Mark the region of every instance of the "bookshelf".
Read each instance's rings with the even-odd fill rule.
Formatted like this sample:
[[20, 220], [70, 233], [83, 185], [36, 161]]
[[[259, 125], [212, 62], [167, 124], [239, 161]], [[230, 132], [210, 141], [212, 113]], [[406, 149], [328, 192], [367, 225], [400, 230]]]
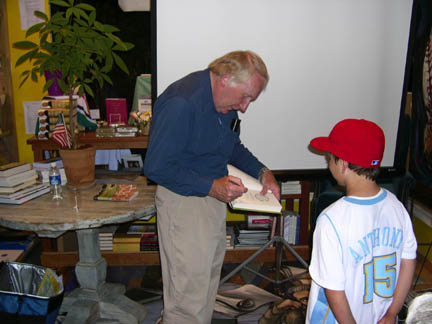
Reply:
[[[107, 262], [108, 266], [137, 266], [160, 265], [159, 252], [144, 251], [142, 252], [102, 252], [102, 257], [104, 257]], [[55, 269], [63, 269], [69, 267], [73, 267], [78, 261], [78, 252], [43, 252], [41, 256], [41, 262], [43, 266]], [[227, 250], [225, 256], [224, 263], [238, 263], [244, 261], [258, 250], [254, 248], [243, 248], [239, 249]], [[276, 254], [276, 249], [272, 247], [267, 249], [254, 260], [261, 262], [274, 262]], [[309, 260], [310, 255], [309, 246], [300, 245], [298, 246], [294, 246], [295, 251], [305, 260]], [[286, 261], [296, 261], [295, 257], [290, 254], [287, 254]]]

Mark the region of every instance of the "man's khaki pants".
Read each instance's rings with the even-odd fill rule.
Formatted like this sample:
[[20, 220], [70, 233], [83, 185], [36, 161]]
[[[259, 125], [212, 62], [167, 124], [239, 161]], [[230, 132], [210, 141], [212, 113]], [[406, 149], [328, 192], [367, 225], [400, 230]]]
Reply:
[[220, 279], [220, 274], [225, 252], [226, 242], [226, 204], [211, 197], [188, 197], [179, 195], [162, 186], [158, 186], [156, 194], [157, 219], [160, 255], [162, 270], [164, 306], [163, 324], [210, 324], [215, 302], [216, 295]]

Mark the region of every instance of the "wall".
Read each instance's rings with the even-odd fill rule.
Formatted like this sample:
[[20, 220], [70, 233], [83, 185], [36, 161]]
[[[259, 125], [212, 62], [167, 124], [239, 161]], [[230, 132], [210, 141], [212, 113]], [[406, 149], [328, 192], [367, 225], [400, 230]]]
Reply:
[[[23, 54], [23, 51], [12, 48], [12, 43], [25, 39], [25, 31], [21, 30], [20, 14], [19, 7], [19, 1], [15, 0], [6, 0], [6, 11], [8, 20], [9, 40], [9, 46], [12, 75], [13, 108], [15, 113], [15, 119], [17, 136], [18, 152], [18, 157], [20, 162], [33, 162], [33, 153], [30, 146], [25, 142], [34, 135], [25, 133], [25, 124], [24, 117], [23, 102], [28, 101], [37, 101], [42, 99], [43, 95], [42, 91], [45, 79], [40, 80], [37, 83], [29, 80], [21, 87], [19, 87], [21, 80], [20, 75], [24, 70], [29, 68], [30, 64], [27, 63], [22, 65], [17, 69], [15, 67], [15, 63], [19, 57]], [[37, 41], [39, 35], [33, 35], [26, 40]], [[48, 4], [48, 0], [45, 0], [45, 12], [47, 12]]]

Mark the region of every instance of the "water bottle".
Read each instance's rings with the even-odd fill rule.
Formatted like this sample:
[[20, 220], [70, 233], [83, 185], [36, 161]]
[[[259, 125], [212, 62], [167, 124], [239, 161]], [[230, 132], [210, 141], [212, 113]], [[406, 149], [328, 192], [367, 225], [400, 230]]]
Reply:
[[55, 162], [52, 162], [49, 174], [50, 189], [53, 201], [54, 200], [63, 199], [62, 193], [61, 182], [61, 177]]

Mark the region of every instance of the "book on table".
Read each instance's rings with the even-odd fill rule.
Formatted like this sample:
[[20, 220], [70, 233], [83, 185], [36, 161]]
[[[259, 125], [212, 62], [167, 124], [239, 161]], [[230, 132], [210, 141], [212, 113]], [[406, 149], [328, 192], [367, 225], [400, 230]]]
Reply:
[[29, 187], [35, 185], [37, 181], [37, 177], [33, 177], [29, 180], [14, 186], [4, 186], [6, 187], [0, 186], [0, 194], [8, 194], [17, 192], [21, 190]]
[[54, 162], [56, 163], [56, 166], [59, 170], [59, 168], [63, 168], [63, 163], [61, 158], [53, 158], [46, 160], [37, 162], [33, 162], [33, 168], [36, 169], [44, 169], [49, 171], [51, 167], [51, 163]]
[[135, 198], [139, 193], [136, 189], [136, 184], [116, 184], [113, 183], [109, 184], [104, 184], [98, 194], [94, 196], [94, 200], [105, 201], [113, 201], [124, 202], [129, 201]]
[[47, 184], [37, 184], [28, 188], [9, 194], [0, 194], [0, 203], [9, 204], [13, 204], [17, 205], [22, 204], [28, 201], [38, 197], [47, 193], [50, 191], [50, 186]]
[[3, 178], [15, 175], [30, 170], [30, 164], [28, 163], [13, 162], [0, 166], [0, 177]]
[[248, 188], [248, 191], [238, 198], [229, 203], [230, 207], [234, 209], [262, 212], [271, 213], [280, 213], [282, 209], [282, 205], [280, 203], [276, 198], [272, 192], [268, 192], [264, 195], [261, 195], [262, 185], [258, 180], [249, 175], [235, 167], [231, 165], [228, 165], [228, 172], [230, 176], [234, 176], [240, 178], [244, 186]]
[[33, 169], [31, 169], [26, 171], [16, 174], [4, 177], [0, 177], [0, 186], [5, 187], [11, 187], [33, 180], [31, 179], [36, 179], [37, 177], [36, 171]]

